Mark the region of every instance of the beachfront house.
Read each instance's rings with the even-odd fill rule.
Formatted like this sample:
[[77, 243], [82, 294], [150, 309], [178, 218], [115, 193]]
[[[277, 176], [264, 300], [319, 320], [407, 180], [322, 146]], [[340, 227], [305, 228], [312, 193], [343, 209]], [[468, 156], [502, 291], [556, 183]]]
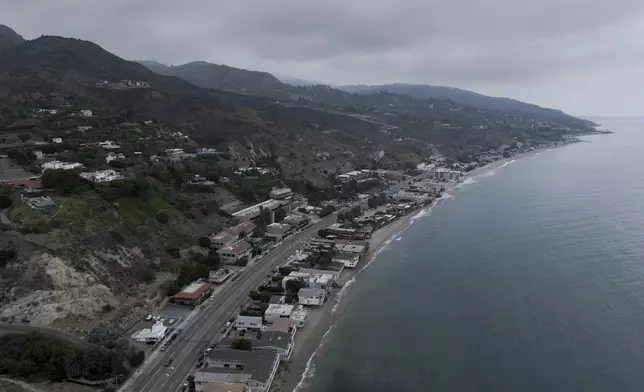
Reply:
[[235, 321], [234, 326], [237, 330], [260, 330], [263, 325], [263, 321], [262, 317], [244, 316], [238, 316]]
[[298, 303], [302, 305], [309, 306], [319, 306], [323, 304], [326, 298], [326, 290], [319, 288], [303, 288], [298, 291]]

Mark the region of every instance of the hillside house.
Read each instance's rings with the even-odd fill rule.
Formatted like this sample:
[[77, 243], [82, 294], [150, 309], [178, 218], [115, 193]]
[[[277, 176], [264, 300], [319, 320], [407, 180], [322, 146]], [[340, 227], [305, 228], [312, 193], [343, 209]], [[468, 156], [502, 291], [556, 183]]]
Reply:
[[233, 264], [244, 258], [251, 259], [251, 245], [247, 242], [244, 239], [235, 243], [230, 244], [218, 250], [217, 252], [219, 255], [222, 262], [230, 264]]

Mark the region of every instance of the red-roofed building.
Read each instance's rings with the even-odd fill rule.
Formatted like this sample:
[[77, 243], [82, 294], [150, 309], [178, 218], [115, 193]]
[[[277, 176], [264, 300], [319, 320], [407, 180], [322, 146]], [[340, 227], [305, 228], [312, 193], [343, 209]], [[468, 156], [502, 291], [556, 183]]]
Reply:
[[172, 302], [177, 303], [194, 306], [204, 301], [211, 292], [210, 287], [208, 283], [197, 281], [199, 282], [194, 282], [189, 285], [185, 287], [179, 292], [172, 297]]
[[16, 179], [12, 180], [6, 181], [7, 184], [27, 189], [41, 189], [42, 187], [42, 183], [40, 179], [35, 180], [27, 179]]

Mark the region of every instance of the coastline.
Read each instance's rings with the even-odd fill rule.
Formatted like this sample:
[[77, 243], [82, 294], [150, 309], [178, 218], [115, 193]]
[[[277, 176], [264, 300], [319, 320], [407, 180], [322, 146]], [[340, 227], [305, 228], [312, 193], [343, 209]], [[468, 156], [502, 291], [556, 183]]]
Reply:
[[519, 159], [528, 158], [553, 149], [568, 146], [582, 141], [578, 140], [524, 152], [486, 164], [466, 174], [460, 183], [447, 183], [443, 195], [429, 204], [416, 209], [386, 226], [381, 227], [373, 233], [370, 240], [370, 248], [360, 267], [342, 274], [340, 279], [341, 289], [332, 293], [326, 303], [318, 309], [309, 312], [307, 325], [298, 331], [295, 340], [295, 345], [290, 360], [280, 368], [270, 392], [300, 392], [308, 386], [308, 382], [315, 372], [314, 360], [318, 350], [324, 345], [325, 338], [333, 329], [337, 321], [350, 306], [350, 302], [342, 300], [343, 296], [357, 278], [359, 274], [367, 268], [376, 260], [378, 255], [400, 234], [412, 225], [415, 220], [427, 214], [442, 200], [450, 198], [449, 191], [472, 182], [474, 177], [478, 177], [499, 168], [504, 167]]

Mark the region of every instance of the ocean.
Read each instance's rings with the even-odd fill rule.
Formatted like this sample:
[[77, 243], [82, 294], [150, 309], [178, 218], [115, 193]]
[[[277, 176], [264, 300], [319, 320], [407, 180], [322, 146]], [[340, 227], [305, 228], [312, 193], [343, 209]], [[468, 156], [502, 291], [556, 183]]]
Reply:
[[302, 389], [309, 392], [504, 391], [603, 391], [644, 391], [644, 144], [644, 120], [599, 119], [603, 126], [615, 134], [584, 137], [584, 142], [542, 152], [481, 173], [458, 186], [436, 206], [388, 244], [341, 299], [347, 307], [315, 355]]

